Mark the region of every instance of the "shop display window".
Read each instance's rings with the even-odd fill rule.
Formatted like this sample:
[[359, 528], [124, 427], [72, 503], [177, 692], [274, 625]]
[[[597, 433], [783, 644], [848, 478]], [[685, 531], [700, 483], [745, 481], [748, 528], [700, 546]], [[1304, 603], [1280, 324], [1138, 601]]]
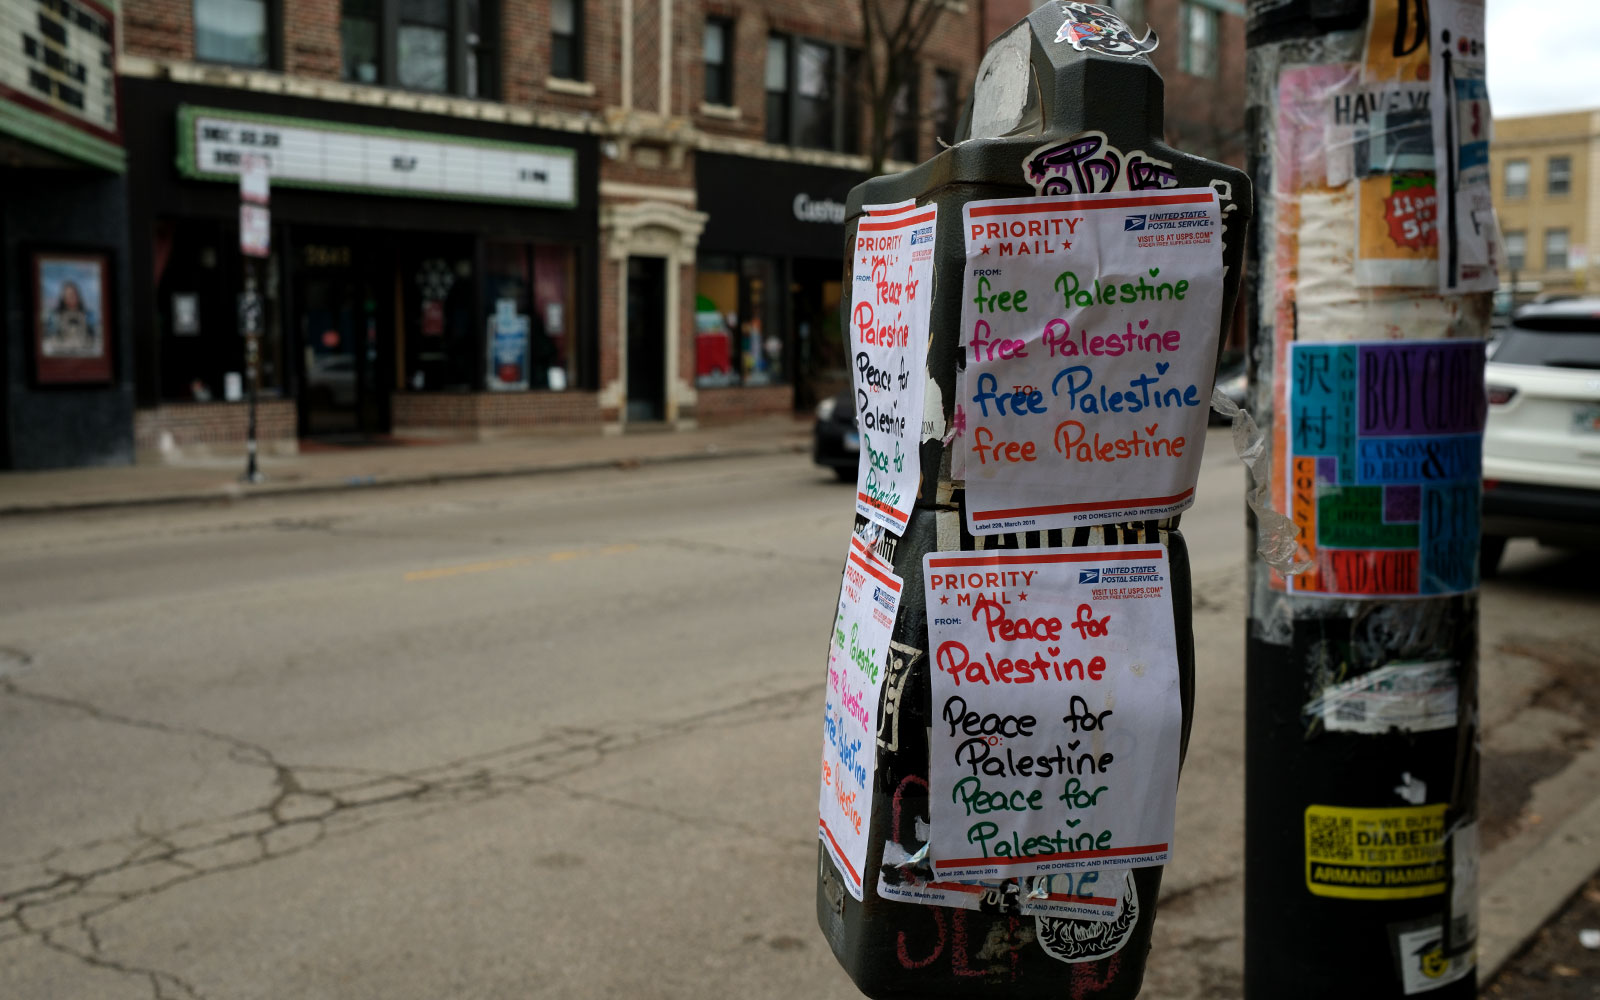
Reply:
[[[244, 339], [238, 329], [238, 298], [244, 287], [244, 267], [238, 251], [237, 227], [229, 223], [189, 220], [157, 222], [153, 239], [157, 317], [160, 339], [160, 390], [162, 401], [240, 401], [245, 391]], [[254, 264], [264, 307], [264, 329], [260, 340], [262, 393], [267, 397], [277, 396], [284, 387], [280, 262], [276, 239], [272, 256]]]
[[575, 247], [551, 244], [491, 243], [487, 246], [484, 299], [485, 327], [486, 387], [502, 391], [521, 389], [561, 391], [575, 385], [577, 378], [576, 330], [577, 255]]
[[787, 336], [779, 261], [769, 257], [704, 254], [700, 258], [697, 276], [695, 324], [696, 385], [702, 387], [777, 385], [788, 381]]

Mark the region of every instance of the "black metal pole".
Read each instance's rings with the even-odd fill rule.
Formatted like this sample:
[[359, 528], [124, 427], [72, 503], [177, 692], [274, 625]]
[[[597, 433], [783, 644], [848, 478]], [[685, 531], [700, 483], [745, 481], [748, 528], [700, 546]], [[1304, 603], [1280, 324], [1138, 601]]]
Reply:
[[257, 277], [258, 264], [255, 259], [246, 257], [245, 261], [246, 281], [246, 296], [256, 304], [244, 311], [249, 315], [257, 318], [247, 324], [245, 333], [247, 393], [247, 462], [243, 480], [252, 483], [260, 482], [262, 478], [258, 465], [257, 417], [260, 376], [259, 328], [262, 320]]
[[[1356, 274], [1360, 226], [1372, 226], [1373, 184], [1391, 209], [1425, 202], [1427, 171], [1398, 172], [1363, 150], [1345, 173], [1335, 169], [1324, 127], [1363, 93], [1417, 95], [1428, 83], [1410, 76], [1411, 90], [1371, 79], [1371, 52], [1399, 63], [1426, 52], [1427, 7], [1418, 0], [1251, 0], [1248, 50], [1250, 170], [1259, 197], [1247, 267], [1252, 406], [1272, 459], [1271, 504], [1289, 519], [1250, 515], [1252, 542], [1293, 541], [1304, 569], [1276, 568], [1251, 551], [1246, 653], [1245, 996], [1251, 1000], [1339, 998], [1457, 1000], [1476, 996], [1477, 581], [1483, 352], [1489, 293], [1441, 298], [1438, 286], [1373, 288]], [[1418, 416], [1417, 399], [1455, 395], [1449, 428]], [[1425, 455], [1459, 447], [1453, 469], [1398, 460], [1412, 446]], [[1438, 236], [1438, 252], [1454, 260], [1453, 226]], [[1451, 194], [1443, 183], [1432, 184], [1440, 201]], [[1441, 155], [1436, 181], [1450, 180]]]

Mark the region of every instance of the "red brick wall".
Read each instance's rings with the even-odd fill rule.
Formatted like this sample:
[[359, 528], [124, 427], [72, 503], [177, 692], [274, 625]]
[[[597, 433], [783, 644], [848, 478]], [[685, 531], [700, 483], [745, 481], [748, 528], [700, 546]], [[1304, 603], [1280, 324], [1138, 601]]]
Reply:
[[558, 392], [454, 393], [399, 392], [391, 398], [392, 424], [398, 430], [474, 430], [486, 428], [531, 428], [553, 425], [596, 423], [615, 418], [614, 412], [609, 417], [599, 406], [596, 392]]
[[121, 9], [123, 24], [123, 50], [129, 54], [161, 58], [190, 59], [193, 53], [192, 0], [126, 0]]
[[[138, 451], [152, 451], [161, 449], [163, 432], [170, 433], [172, 443], [179, 447], [198, 445], [243, 445], [247, 437], [248, 415], [247, 405], [243, 403], [210, 402], [206, 403], [173, 403], [135, 410], [135, 444]], [[258, 404], [257, 441], [294, 440], [297, 436], [296, 406], [294, 400], [261, 400]]]
[[752, 417], [790, 414], [793, 410], [794, 392], [792, 385], [703, 389], [699, 391], [696, 415], [698, 422], [708, 424], [735, 422]]
[[341, 15], [341, 0], [281, 0], [283, 16], [283, 68], [291, 75], [323, 79], [339, 79], [341, 67], [340, 19]]

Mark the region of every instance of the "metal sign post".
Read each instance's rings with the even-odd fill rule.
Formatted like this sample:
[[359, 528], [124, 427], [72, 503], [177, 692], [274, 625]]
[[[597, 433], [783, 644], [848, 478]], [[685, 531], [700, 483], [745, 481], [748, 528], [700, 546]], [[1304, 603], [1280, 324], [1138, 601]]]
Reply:
[[270, 255], [269, 162], [265, 156], [247, 155], [242, 160], [240, 178], [240, 248], [244, 264], [245, 288], [239, 299], [239, 326], [241, 335], [245, 337], [248, 394], [247, 463], [243, 478], [247, 482], [260, 482], [263, 478], [258, 466], [257, 416], [260, 379], [260, 338], [264, 325], [263, 303], [260, 295], [256, 261]]

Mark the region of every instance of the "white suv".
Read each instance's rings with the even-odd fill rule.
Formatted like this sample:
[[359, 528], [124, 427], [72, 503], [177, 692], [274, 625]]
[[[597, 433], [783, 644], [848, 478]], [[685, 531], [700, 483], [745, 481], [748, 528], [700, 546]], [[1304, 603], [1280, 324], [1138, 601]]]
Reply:
[[1600, 544], [1600, 298], [1588, 297], [1523, 307], [1495, 343], [1485, 373], [1489, 406], [1484, 440], [1481, 572], [1493, 576], [1509, 537], [1534, 537], [1544, 544], [1571, 547]]

